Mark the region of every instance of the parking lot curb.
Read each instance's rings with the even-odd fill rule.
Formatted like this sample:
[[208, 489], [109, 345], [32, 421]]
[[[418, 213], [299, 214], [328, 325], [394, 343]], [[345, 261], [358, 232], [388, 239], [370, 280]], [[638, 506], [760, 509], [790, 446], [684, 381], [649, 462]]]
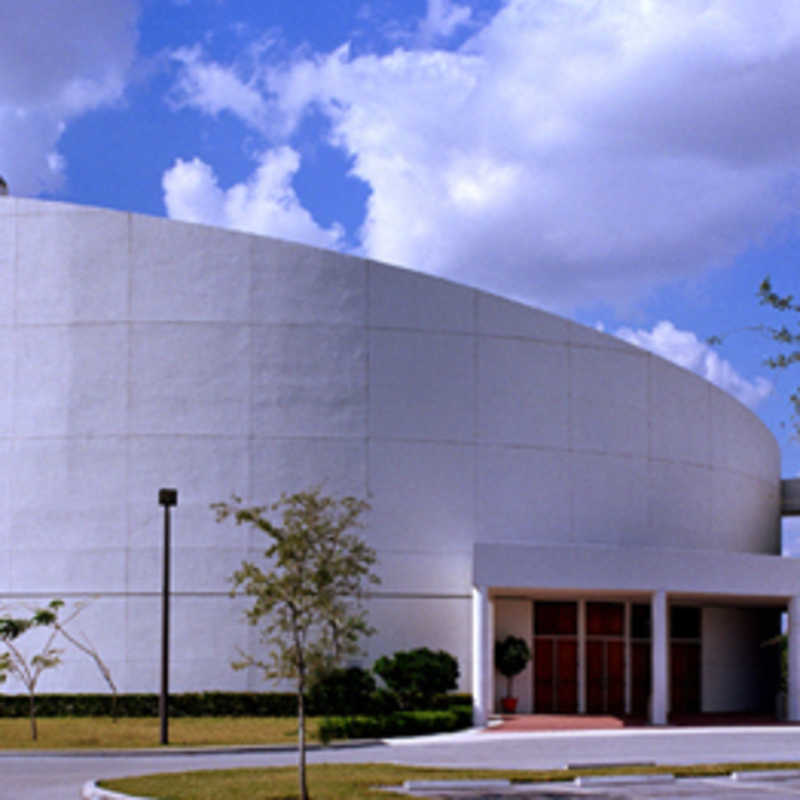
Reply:
[[98, 786], [95, 781], [88, 781], [83, 785], [80, 797], [83, 800], [153, 800], [150, 798], [145, 798], [132, 796], [108, 790]]

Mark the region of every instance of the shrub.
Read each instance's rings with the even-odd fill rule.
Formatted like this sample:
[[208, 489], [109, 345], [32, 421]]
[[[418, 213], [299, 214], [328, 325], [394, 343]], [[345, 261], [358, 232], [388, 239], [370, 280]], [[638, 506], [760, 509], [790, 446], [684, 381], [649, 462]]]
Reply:
[[434, 652], [427, 648], [419, 648], [414, 650], [397, 652], [391, 657], [383, 656], [376, 661], [373, 669], [384, 681], [388, 687], [397, 697], [401, 707], [405, 709], [427, 709], [431, 707], [435, 696], [456, 688], [459, 671], [458, 664], [455, 658], [445, 651]]
[[[208, 691], [209, 692], [172, 694], [169, 699], [169, 709], [171, 717], [236, 716], [294, 717], [297, 713], [297, 696], [293, 693], [269, 692], [234, 692]], [[37, 715], [44, 717], [75, 716], [111, 716], [112, 697], [110, 693], [97, 694], [81, 693], [77, 694], [44, 694], [37, 696]], [[158, 717], [158, 694], [118, 694], [117, 707], [118, 715], [125, 717]], [[394, 695], [384, 688], [372, 691], [362, 713], [377, 715], [387, 715], [397, 710], [397, 701]], [[29, 711], [27, 695], [0, 694], [0, 717], [27, 717]], [[433, 698], [436, 709], [446, 710], [455, 705], [471, 705], [470, 695], [452, 694]], [[323, 710], [312, 709], [312, 713], [323, 714]]]
[[469, 727], [472, 723], [472, 709], [468, 706], [456, 706], [446, 711], [398, 711], [391, 714], [375, 716], [352, 716], [327, 718], [320, 724], [319, 733], [320, 739], [325, 742], [335, 739], [378, 738], [407, 735], [421, 735], [440, 732], [449, 732]]
[[451, 693], [445, 694], [440, 694], [434, 697], [432, 701], [432, 709], [439, 710], [446, 710], [456, 706], [472, 706], [472, 695], [469, 693]]
[[531, 657], [530, 649], [525, 641], [521, 638], [510, 635], [503, 640], [495, 643], [495, 664], [497, 669], [507, 680], [507, 696], [512, 697], [512, 690], [513, 678], [524, 670]]
[[380, 687], [371, 695], [371, 703], [369, 711], [371, 715], [386, 715], [400, 710], [399, 702], [397, 697], [393, 692], [386, 688]]
[[[172, 717], [233, 716], [272, 716], [289, 717], [297, 715], [297, 698], [294, 693], [210, 692], [172, 694], [169, 698], [169, 712]], [[111, 716], [112, 694], [86, 694], [43, 694], [37, 697], [38, 715], [44, 717], [73, 716]], [[119, 694], [117, 700], [117, 715], [125, 717], [158, 717], [158, 694]], [[28, 695], [0, 695], [0, 717], [24, 717], [28, 715]]]
[[308, 694], [310, 714], [341, 715], [369, 713], [373, 711], [373, 696], [376, 687], [375, 680], [369, 672], [358, 667], [345, 668], [331, 670], [313, 683]]

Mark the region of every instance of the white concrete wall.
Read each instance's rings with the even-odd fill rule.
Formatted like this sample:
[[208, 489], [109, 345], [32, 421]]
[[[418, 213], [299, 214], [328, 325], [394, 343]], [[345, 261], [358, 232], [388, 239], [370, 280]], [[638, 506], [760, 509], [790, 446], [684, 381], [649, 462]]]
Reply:
[[764, 677], [760, 672], [760, 641], [759, 610], [724, 607], [702, 608], [701, 693], [702, 710], [707, 712], [724, 711], [758, 711], [761, 698], [759, 683]]
[[[179, 488], [179, 507], [174, 511], [175, 689], [234, 688], [257, 684], [256, 678], [226, 669], [236, 646], [252, 641], [253, 633], [239, 624], [226, 579], [244, 557], [259, 552], [258, 535], [215, 523], [207, 505], [237, 492], [256, 502], [321, 480], [331, 493], [350, 492], [369, 497], [374, 506], [365, 535], [378, 550], [383, 584], [372, 611], [380, 633], [369, 644], [370, 654], [429, 643], [458, 650], [464, 688], [469, 686], [469, 607], [473, 545], [477, 542], [668, 547], [777, 554], [779, 453], [772, 437], [750, 412], [697, 377], [619, 341], [563, 319], [442, 280], [309, 247], [161, 219], [13, 198], [0, 198], [0, 500], [0, 598], [11, 603], [39, 598], [99, 596], [87, 625], [126, 690], [154, 690], [157, 677], [161, 520], [155, 494], [161, 485]], [[50, 688], [95, 689], [94, 679], [77, 669], [54, 674]]]
[[[499, 599], [494, 601], [495, 611], [495, 642], [501, 641], [510, 635], [523, 639], [533, 654], [533, 602], [529, 599]], [[533, 675], [532, 662], [529, 662], [524, 671], [513, 678], [513, 696], [518, 698], [517, 712], [531, 713], [533, 703]], [[500, 699], [506, 696], [507, 688], [507, 679], [498, 672], [495, 672], [495, 708], [500, 709]]]
[[378, 656], [413, 647], [427, 647], [434, 651], [445, 650], [458, 659], [460, 670], [460, 685], [464, 687], [465, 677], [470, 677], [471, 629], [471, 605], [469, 600], [456, 597], [380, 597], [373, 601], [370, 610], [370, 622], [380, 632], [367, 642], [367, 654], [360, 660], [353, 661], [369, 668]]

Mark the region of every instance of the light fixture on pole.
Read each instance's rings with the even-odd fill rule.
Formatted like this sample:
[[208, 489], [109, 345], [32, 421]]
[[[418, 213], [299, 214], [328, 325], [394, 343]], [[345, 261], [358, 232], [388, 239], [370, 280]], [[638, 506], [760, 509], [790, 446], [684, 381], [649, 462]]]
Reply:
[[168, 744], [168, 701], [169, 687], [168, 683], [169, 675], [169, 624], [170, 528], [170, 508], [177, 505], [178, 493], [176, 489], [162, 488], [158, 494], [158, 502], [164, 509], [163, 577], [162, 590], [162, 631], [161, 654], [161, 686], [159, 700], [160, 729], [161, 733], [160, 740], [162, 745]]

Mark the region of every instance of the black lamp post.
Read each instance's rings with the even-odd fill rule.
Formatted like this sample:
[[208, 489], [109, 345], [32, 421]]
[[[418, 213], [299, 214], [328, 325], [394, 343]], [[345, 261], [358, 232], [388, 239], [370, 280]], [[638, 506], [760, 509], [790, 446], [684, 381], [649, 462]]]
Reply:
[[164, 509], [163, 581], [162, 588], [162, 635], [161, 658], [161, 688], [159, 700], [160, 729], [161, 733], [160, 741], [162, 745], [168, 744], [168, 697], [169, 689], [168, 685], [169, 649], [169, 591], [170, 561], [170, 508], [177, 505], [177, 489], [161, 488], [158, 494], [158, 502]]

